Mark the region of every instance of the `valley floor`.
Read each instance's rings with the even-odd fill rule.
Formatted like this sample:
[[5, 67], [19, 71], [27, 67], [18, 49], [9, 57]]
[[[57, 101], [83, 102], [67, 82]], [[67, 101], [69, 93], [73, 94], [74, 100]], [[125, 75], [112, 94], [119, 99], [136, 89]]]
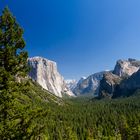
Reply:
[[54, 107], [55, 106], [49, 106], [51, 107], [51, 111], [46, 118], [48, 121], [47, 127], [48, 133], [48, 139], [53, 140], [95, 140], [93, 139], [100, 140], [139, 140], [140, 138], [140, 96], [131, 96], [133, 97], [111, 100], [91, 100], [87, 98], [73, 99], [67, 100], [67, 105]]

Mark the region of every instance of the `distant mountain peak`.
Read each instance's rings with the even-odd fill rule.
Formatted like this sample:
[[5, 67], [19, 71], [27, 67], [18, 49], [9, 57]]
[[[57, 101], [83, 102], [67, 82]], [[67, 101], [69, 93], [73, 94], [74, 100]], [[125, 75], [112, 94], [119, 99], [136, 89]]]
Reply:
[[139, 61], [135, 59], [130, 58], [127, 60], [123, 60], [121, 59], [116, 62], [116, 65], [114, 69], [113, 73], [121, 77], [131, 76], [133, 73], [137, 72], [140, 66], [140, 61]]
[[73, 79], [67, 79], [69, 80], [65, 80], [67, 87], [71, 90], [72, 90], [76, 87], [77, 83], [77, 80]]
[[74, 94], [79, 95], [88, 95], [86, 94], [94, 95], [94, 94], [96, 91], [100, 83], [100, 81], [102, 78], [104, 72], [98, 72], [100, 73], [96, 73], [91, 75], [86, 78], [87, 77], [82, 77], [77, 84], [77, 85], [73, 90]]

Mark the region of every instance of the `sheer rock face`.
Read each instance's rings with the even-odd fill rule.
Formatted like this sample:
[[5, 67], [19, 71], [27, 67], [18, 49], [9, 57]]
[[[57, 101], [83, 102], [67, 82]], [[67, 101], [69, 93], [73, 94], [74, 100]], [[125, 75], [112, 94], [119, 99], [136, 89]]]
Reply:
[[140, 88], [140, 80], [137, 78], [140, 77], [139, 71], [140, 65], [140, 61], [133, 59], [129, 59], [127, 60], [118, 60], [115, 67], [113, 72], [108, 73], [104, 74], [103, 78], [100, 83], [99, 92], [99, 97], [106, 97], [115, 98], [121, 96], [126, 96], [131, 92], [139, 88]]
[[64, 93], [65, 94], [70, 96], [74, 96], [74, 94], [70, 91], [66, 85], [66, 84], [63, 77], [60, 74], [57, 69], [57, 64], [54, 62], [44, 58], [40, 57], [32, 57], [34, 58], [29, 58], [28, 61], [29, 66], [31, 67], [31, 72], [30, 70], [29, 76], [38, 83], [45, 89], [55, 94], [56, 96], [61, 97], [62, 97]]
[[92, 75], [91, 75], [88, 77], [84, 79], [83, 78], [78, 81], [80, 82], [78, 82], [76, 87], [73, 89], [73, 93], [78, 96], [79, 95], [92, 95], [97, 96], [96, 93], [97, 90], [99, 86], [100, 82], [101, 78], [102, 80], [103, 74], [105, 72], [98, 72], [100, 73], [96, 73]]
[[126, 60], [118, 60], [114, 69], [113, 73], [121, 77], [128, 77], [132, 75], [133, 73], [137, 72], [140, 67], [140, 61], [133, 59], [130, 59]]
[[122, 78], [120, 78], [120, 77], [116, 75], [111, 72], [106, 72], [103, 76], [103, 78], [100, 83], [99, 96], [100, 98], [105, 97], [112, 98], [112, 96], [113, 96], [117, 86], [121, 83]]
[[116, 94], [115, 92], [114, 97], [125, 96], [129, 96], [135, 92], [136, 90], [140, 89], [140, 69], [135, 73], [133, 74], [128, 78], [122, 81], [117, 90], [116, 89]]

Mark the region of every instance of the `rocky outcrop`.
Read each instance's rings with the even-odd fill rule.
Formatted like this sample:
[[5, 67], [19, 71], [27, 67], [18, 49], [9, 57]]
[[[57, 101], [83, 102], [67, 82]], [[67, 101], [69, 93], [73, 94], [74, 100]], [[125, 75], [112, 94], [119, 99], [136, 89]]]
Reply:
[[113, 74], [115, 74], [121, 77], [128, 77], [132, 75], [133, 73], [137, 72], [140, 67], [140, 61], [133, 59], [128, 58], [130, 59], [126, 60], [118, 60], [114, 69]]
[[97, 97], [96, 92], [96, 91], [99, 86], [101, 78], [102, 80], [103, 74], [104, 72], [98, 72], [100, 73], [96, 73], [92, 75], [91, 75], [85, 79], [81, 78], [83, 79], [80, 79], [77, 85], [73, 90], [73, 93], [78, 96], [81, 95], [96, 95]]
[[136, 90], [140, 88], [140, 79], [139, 81], [140, 75], [140, 69], [139, 71], [140, 65], [140, 61], [133, 59], [129, 59], [127, 60], [118, 60], [114, 69], [112, 73], [106, 73], [103, 77], [103, 78], [100, 83], [99, 92], [99, 96], [100, 98], [105, 97], [114, 98], [122, 96], [127, 96]]
[[136, 73], [132, 74], [133, 75], [128, 78], [122, 81], [119, 86], [116, 90], [116, 91], [113, 97], [115, 98], [116, 97], [125, 96], [129, 96], [133, 94], [136, 90], [140, 89], [140, 68]]
[[122, 79], [121, 77], [120, 79], [120, 77], [116, 75], [111, 72], [106, 72], [103, 76], [103, 77], [100, 83], [99, 93], [99, 97], [102, 98], [107, 97], [108, 98], [112, 98], [112, 96], [113, 96], [117, 86], [121, 83]]
[[74, 96], [74, 95], [69, 89], [66, 85], [66, 84], [63, 77], [60, 74], [57, 69], [57, 65], [56, 62], [51, 61], [47, 59], [40, 57], [33, 57], [28, 59], [28, 63], [31, 68], [29, 75], [32, 79], [38, 83], [45, 89], [55, 94], [56, 96], [61, 97], [62, 97], [64, 93], [65, 94], [70, 96]]
[[71, 80], [65, 80], [67, 86], [72, 92], [73, 90], [77, 85], [77, 80], [73, 80], [75, 79]]

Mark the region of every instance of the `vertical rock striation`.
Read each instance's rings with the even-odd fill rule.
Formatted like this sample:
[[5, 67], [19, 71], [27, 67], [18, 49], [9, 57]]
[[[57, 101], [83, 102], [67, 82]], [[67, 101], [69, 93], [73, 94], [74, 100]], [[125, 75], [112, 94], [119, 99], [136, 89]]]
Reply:
[[69, 89], [66, 85], [66, 84], [63, 77], [60, 74], [57, 69], [57, 65], [56, 62], [51, 61], [47, 59], [40, 57], [33, 57], [28, 59], [28, 63], [31, 68], [29, 75], [32, 79], [38, 83], [45, 89], [55, 94], [56, 96], [61, 97], [65, 94], [69, 96], [74, 96], [74, 95]]

